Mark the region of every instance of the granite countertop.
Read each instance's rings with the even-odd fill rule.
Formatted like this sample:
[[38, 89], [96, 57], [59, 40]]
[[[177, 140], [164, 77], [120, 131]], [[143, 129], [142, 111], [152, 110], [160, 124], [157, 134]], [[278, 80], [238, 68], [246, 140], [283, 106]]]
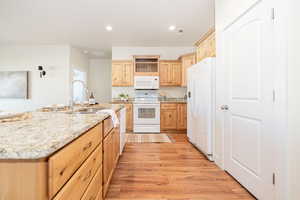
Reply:
[[[32, 112], [32, 118], [23, 121], [0, 123], [0, 159], [41, 159], [49, 156], [69, 143], [77, 138], [88, 130], [96, 125], [108, 117], [108, 114], [67, 114], [63, 112]], [[117, 111], [123, 107], [122, 105], [100, 104], [92, 107], [96, 107], [98, 106], [103, 107]]]
[[[187, 100], [183, 98], [161, 98], [158, 100], [162, 103], [187, 103]], [[112, 99], [111, 103], [114, 104], [126, 104], [130, 103], [129, 104], [134, 102], [134, 99], [129, 99], [128, 101], [124, 101], [119, 99]]]
[[160, 102], [163, 103], [187, 103], [187, 100], [183, 98], [167, 98], [163, 99], [164, 98], [160, 99]]
[[115, 104], [130, 104], [134, 102], [134, 100], [135, 99], [131, 98], [126, 101], [119, 99], [112, 99], [110, 103]]

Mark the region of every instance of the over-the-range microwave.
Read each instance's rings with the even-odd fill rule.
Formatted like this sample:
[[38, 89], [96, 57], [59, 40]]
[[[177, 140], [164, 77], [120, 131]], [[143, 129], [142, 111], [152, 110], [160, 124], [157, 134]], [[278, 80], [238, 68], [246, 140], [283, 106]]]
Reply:
[[137, 89], [159, 89], [159, 76], [135, 76], [134, 79], [134, 88]]

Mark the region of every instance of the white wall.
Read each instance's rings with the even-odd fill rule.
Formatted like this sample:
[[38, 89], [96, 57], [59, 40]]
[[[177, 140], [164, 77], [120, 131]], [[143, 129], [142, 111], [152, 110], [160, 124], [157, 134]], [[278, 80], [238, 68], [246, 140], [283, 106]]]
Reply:
[[[41, 106], [52, 104], [66, 104], [69, 100], [69, 82], [68, 78], [70, 73], [69, 62], [70, 47], [67, 45], [37, 45], [33, 46], [11, 45], [0, 45], [0, 70], [6, 71], [9, 70], [15, 71], [22, 70], [30, 71], [30, 86], [29, 84], [30, 99], [26, 100], [5, 99], [0, 99], [0, 110], [15, 110], [17, 111], [32, 110]], [[41, 79], [37, 68], [40, 64], [46, 69], [47, 73], [46, 77]]]
[[131, 56], [136, 55], [161, 55], [160, 59], [170, 60], [174, 59], [178, 59], [178, 57], [184, 54], [191, 53], [195, 51], [195, 48], [192, 46], [188, 47], [112, 47], [112, 60], [126, 60], [134, 58]]
[[[89, 68], [89, 60], [87, 55], [83, 53], [81, 49], [75, 48], [73, 46], [70, 50], [70, 63], [72, 70], [75, 69], [79, 70], [86, 73], [87, 75], [88, 76]], [[88, 77], [87, 76], [87, 78], [88, 81]]]
[[289, 137], [288, 142], [288, 171], [289, 177], [288, 192], [287, 192], [290, 196], [287, 198], [290, 200], [296, 200], [300, 199], [300, 159], [300, 94], [300, 59], [299, 55], [300, 39], [300, 26], [299, 22], [300, 16], [299, 7], [300, 9], [300, 4], [298, 0], [290, 0], [286, 2], [288, 2], [290, 6], [288, 11], [289, 15], [288, 22], [289, 22], [288, 31], [288, 90], [288, 133]]
[[[89, 74], [89, 60], [87, 54], [84, 54], [82, 50], [77, 48], [71, 47], [70, 50], [70, 58], [69, 56], [70, 62], [70, 85], [72, 88], [75, 86], [71, 83], [74, 79], [74, 75], [73, 73], [74, 69], [84, 72], [86, 85], [88, 86]], [[89, 96], [90, 95], [85, 92], [84, 92], [83, 96], [82, 96], [84, 100], [87, 100]], [[70, 90], [70, 96], [74, 95], [73, 94]], [[75, 89], [71, 89], [73, 90]]]
[[89, 87], [90, 91], [93, 91], [97, 102], [109, 102], [111, 99], [112, 88], [111, 87], [111, 59], [91, 59], [89, 62]]

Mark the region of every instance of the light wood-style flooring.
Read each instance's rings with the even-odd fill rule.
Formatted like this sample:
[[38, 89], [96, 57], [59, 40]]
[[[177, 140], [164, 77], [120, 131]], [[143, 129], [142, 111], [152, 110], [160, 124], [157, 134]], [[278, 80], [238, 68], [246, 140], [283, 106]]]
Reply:
[[185, 134], [170, 134], [176, 142], [174, 143], [150, 143], [138, 144], [132, 143], [126, 144], [124, 152], [120, 159], [112, 180], [111, 184], [105, 200], [250, 200], [255, 199], [229, 175], [217, 167], [214, 163], [209, 161], [188, 142]]

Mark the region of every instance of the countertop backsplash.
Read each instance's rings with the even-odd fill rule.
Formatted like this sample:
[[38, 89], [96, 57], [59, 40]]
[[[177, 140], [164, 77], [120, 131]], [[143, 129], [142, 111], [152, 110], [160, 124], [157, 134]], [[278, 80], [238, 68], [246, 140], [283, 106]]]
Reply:
[[[184, 97], [187, 92], [187, 88], [181, 87], [163, 87], [158, 90], [158, 92], [161, 94], [167, 97], [168, 98], [184, 98]], [[119, 98], [119, 94], [123, 93], [129, 95], [129, 98], [134, 98], [135, 96], [135, 91], [133, 87], [112, 87], [112, 99]]]

